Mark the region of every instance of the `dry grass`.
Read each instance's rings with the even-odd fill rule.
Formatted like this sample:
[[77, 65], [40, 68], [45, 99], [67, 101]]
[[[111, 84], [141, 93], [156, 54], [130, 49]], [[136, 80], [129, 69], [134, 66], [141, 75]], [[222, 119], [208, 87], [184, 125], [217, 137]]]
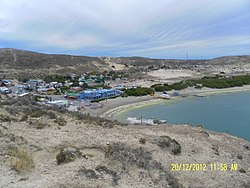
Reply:
[[9, 154], [11, 157], [9, 161], [9, 163], [10, 167], [17, 171], [18, 173], [22, 173], [30, 171], [31, 169], [35, 167], [34, 159], [33, 158], [32, 154], [25, 149], [21, 148], [12, 148], [11, 150], [10, 148]]
[[55, 119], [54, 122], [58, 124], [60, 126], [66, 126], [67, 125], [67, 121], [63, 118], [61, 117], [59, 117]]
[[17, 121], [18, 120], [7, 115], [1, 114], [0, 115], [0, 121], [5, 122]]

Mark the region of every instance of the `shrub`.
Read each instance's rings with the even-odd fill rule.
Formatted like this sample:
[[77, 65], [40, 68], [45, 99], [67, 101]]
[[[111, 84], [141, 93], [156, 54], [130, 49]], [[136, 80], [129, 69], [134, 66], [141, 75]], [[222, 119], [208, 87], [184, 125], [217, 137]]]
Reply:
[[160, 137], [157, 141], [157, 145], [161, 148], [163, 149], [166, 148], [170, 147], [170, 143], [172, 139], [168, 136], [160, 136]]
[[176, 155], [181, 153], [181, 146], [174, 138], [172, 141], [173, 148], [172, 149], [173, 154]]
[[55, 113], [51, 111], [50, 110], [47, 114], [50, 119], [57, 119], [57, 117]]
[[126, 95], [131, 96], [140, 96], [149, 95], [154, 93], [154, 90], [151, 88], [134, 88], [130, 89], [127, 89], [125, 92]]
[[16, 148], [12, 148], [9, 152], [9, 155], [13, 158], [10, 161], [10, 166], [19, 173], [30, 171], [35, 165], [33, 157], [31, 153], [30, 153], [25, 149]]
[[37, 111], [36, 111], [32, 113], [31, 114], [30, 116], [34, 118], [38, 118], [44, 115], [46, 112], [41, 111], [43, 110], [39, 110]]
[[98, 175], [96, 174], [94, 170], [90, 169], [86, 169], [85, 167], [81, 167], [83, 168], [79, 170], [78, 173], [85, 176], [85, 177], [93, 179], [98, 179]]
[[112, 155], [114, 151], [112, 146], [111, 145], [107, 145], [107, 146], [104, 151], [105, 155], [105, 157], [108, 157]]
[[180, 154], [181, 152], [181, 145], [174, 139], [172, 139], [168, 136], [160, 136], [160, 137], [156, 139], [156, 144], [162, 149], [170, 151], [175, 155]]
[[195, 126], [199, 128], [204, 128], [204, 126], [200, 124]]
[[64, 118], [56, 118], [56, 120], [54, 122], [58, 124], [60, 126], [65, 126], [67, 122]]
[[122, 97], [127, 97], [129, 96], [125, 93], [120, 96]]
[[54, 81], [62, 83], [66, 80], [66, 77], [65, 77], [61, 75], [47, 75], [43, 78], [45, 82], [53, 82]]
[[242, 155], [238, 155], [237, 158], [241, 160], [243, 159]]
[[144, 138], [140, 138], [139, 140], [140, 144], [145, 144], [146, 143], [146, 139]]
[[70, 162], [75, 160], [76, 158], [76, 157], [73, 152], [67, 151], [65, 151], [61, 150], [60, 153], [59, 152], [56, 156], [57, 163], [58, 165], [61, 164]]
[[212, 150], [213, 150], [215, 155], [219, 155], [219, 147], [216, 145], [212, 145]]
[[184, 89], [188, 87], [194, 87], [197, 89], [199, 89], [203, 87], [214, 88], [220, 89], [221, 88], [226, 88], [239, 86], [248, 85], [250, 84], [250, 75], [247, 75], [235, 76], [227, 78], [224, 76], [217, 76], [219, 75], [212, 77], [204, 77], [198, 80], [188, 80], [175, 83], [171, 84], [172, 85], [164, 84], [156, 84], [151, 86], [155, 91], [159, 91], [159, 92], [171, 90], [180, 90]]
[[40, 123], [37, 123], [35, 127], [38, 129], [42, 129], [46, 127], [47, 126], [49, 125], [43, 123], [39, 122]]
[[151, 88], [153, 88], [155, 91], [160, 92], [166, 91], [166, 87], [160, 84], [154, 84], [156, 85], [152, 85]]
[[28, 119], [28, 115], [25, 114], [25, 116], [24, 114], [20, 120], [20, 122], [27, 121]]
[[182, 81], [180, 82], [171, 84], [170, 87], [171, 89], [176, 90], [180, 90], [184, 89], [188, 87], [188, 84]]
[[124, 169], [127, 169], [132, 166], [135, 165], [139, 168], [145, 169], [147, 170], [151, 167], [150, 162], [152, 159], [152, 153], [148, 151], [144, 148], [142, 147], [136, 148], [132, 148], [129, 146], [123, 143], [117, 142], [119, 143], [113, 143], [111, 147], [111, 145], [107, 145], [110, 146], [106, 148], [105, 152], [105, 156], [109, 158], [113, 161], [117, 161], [118, 160], [122, 165]]
[[244, 173], [246, 173], [246, 170], [242, 168], [239, 170], [239, 172]]
[[11, 118], [11, 117], [6, 115], [0, 114], [0, 121], [5, 122], [17, 121], [16, 120], [15, 118]]
[[198, 133], [201, 133], [209, 137], [210, 136], [209, 133], [208, 133], [205, 131], [201, 131]]
[[42, 97], [34, 95], [32, 98], [33, 101], [40, 101], [38, 100]]
[[113, 186], [118, 185], [118, 181], [120, 178], [118, 175], [118, 173], [114, 171], [109, 169], [105, 166], [102, 166], [100, 165], [95, 168], [95, 169], [97, 172], [106, 174], [112, 176], [112, 184]]
[[195, 87], [196, 89], [200, 89], [204, 86], [200, 85], [196, 85]]
[[85, 120], [89, 118], [87, 117], [91, 117], [90, 116], [77, 112], [70, 112], [70, 114], [74, 117], [76, 118], [74, 119], [81, 120]]
[[16, 115], [19, 114], [20, 111], [18, 109], [11, 107], [6, 107], [5, 109], [8, 113], [12, 115]]
[[0, 127], [6, 130], [8, 130], [8, 128], [4, 126], [1, 124], [0, 123]]

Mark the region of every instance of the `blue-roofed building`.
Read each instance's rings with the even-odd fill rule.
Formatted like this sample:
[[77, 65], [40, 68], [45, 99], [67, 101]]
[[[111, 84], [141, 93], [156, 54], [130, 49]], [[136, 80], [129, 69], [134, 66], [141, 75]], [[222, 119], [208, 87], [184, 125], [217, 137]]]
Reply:
[[102, 89], [96, 90], [92, 89], [94, 90], [86, 90], [80, 93], [80, 95], [78, 99], [83, 100], [83, 99], [87, 99], [92, 101], [93, 100], [97, 100], [102, 99], [109, 98], [123, 94], [124, 92], [119, 90], [109, 89]]

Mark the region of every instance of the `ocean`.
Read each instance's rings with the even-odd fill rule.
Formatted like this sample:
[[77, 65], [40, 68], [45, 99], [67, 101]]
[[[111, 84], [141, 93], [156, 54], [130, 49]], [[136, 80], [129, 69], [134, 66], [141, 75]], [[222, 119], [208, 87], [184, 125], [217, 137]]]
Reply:
[[205, 97], [187, 97], [180, 100], [172, 100], [161, 103], [163, 104], [158, 104], [129, 110], [122, 113], [117, 116], [117, 120], [124, 122], [128, 122], [128, 118], [134, 120], [137, 118], [150, 119], [157, 119], [166, 120], [170, 124], [190, 124], [194, 126], [201, 125], [206, 129], [221, 132], [227, 132], [232, 135], [240, 137], [250, 141], [250, 92], [244, 92], [240, 93], [236, 93], [224, 94], [212, 95]]

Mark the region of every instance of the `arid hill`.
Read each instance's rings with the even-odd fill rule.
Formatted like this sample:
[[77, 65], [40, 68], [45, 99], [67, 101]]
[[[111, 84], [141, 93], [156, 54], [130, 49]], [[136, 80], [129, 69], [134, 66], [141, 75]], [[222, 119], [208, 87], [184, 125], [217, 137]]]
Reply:
[[12, 99], [2, 95], [0, 99], [0, 187], [5, 188], [23, 187], [34, 188], [81, 188], [107, 188], [112, 187], [131, 188], [159, 187], [212, 188], [218, 187], [239, 188], [248, 188], [250, 184], [250, 142], [224, 133], [218, 133], [201, 128], [182, 125], [135, 126], [129, 125], [124, 125], [100, 118], [95, 118], [77, 113], [72, 113], [39, 105], [31, 99]]
[[87, 71], [102, 71], [108, 69], [108, 67], [101, 59], [94, 57], [77, 56], [63, 55], [45, 54], [26, 51], [13, 49], [0, 49], [0, 65], [1, 69], [0, 74], [4, 75], [18, 78], [19, 76], [26, 75], [27, 77], [31, 76], [36, 76], [48, 74], [62, 74], [79, 73], [83, 73]]
[[94, 57], [80, 56], [66, 55], [46, 54], [14, 49], [9, 49], [5, 48], [0, 50], [0, 77], [16, 78], [23, 77], [37, 77], [48, 74], [67, 74], [74, 73], [81, 74], [88, 71], [97, 71], [101, 72], [105, 70], [126, 70], [131, 72], [136, 71], [138, 74], [138, 69], [144, 71], [148, 71], [161, 68], [168, 69], [187, 69], [205, 73], [206, 74], [212, 73], [220, 71], [228, 73], [238, 73], [236, 74], [248, 73], [250, 69], [250, 56], [232, 56], [216, 58], [211, 60], [191, 60], [159, 59], [152, 59], [140, 57], [120, 57], [116, 58], [108, 57]]

